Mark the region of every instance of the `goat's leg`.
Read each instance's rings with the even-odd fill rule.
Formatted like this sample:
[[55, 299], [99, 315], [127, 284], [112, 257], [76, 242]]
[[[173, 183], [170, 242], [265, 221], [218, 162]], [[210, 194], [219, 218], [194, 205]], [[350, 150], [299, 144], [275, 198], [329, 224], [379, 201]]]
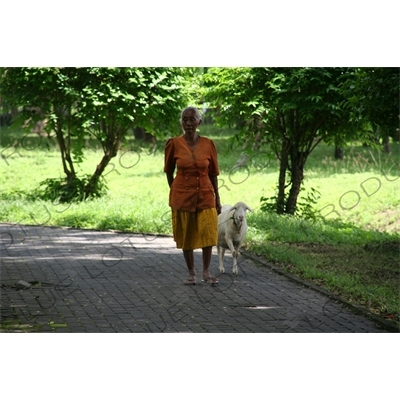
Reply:
[[233, 257], [235, 257], [237, 252], [236, 252], [235, 248], [233, 244], [233, 240], [229, 238], [225, 238], [226, 240], [227, 245], [232, 254]]
[[219, 261], [219, 269], [220, 273], [225, 273], [225, 268], [224, 270], [223, 262], [225, 250], [223, 247], [219, 246], [217, 246], [218, 255]]
[[237, 274], [238, 272], [237, 264], [238, 252], [234, 246], [233, 241], [232, 239], [227, 239], [226, 242], [232, 254], [233, 262], [233, 271], [232, 269], [233, 274]]
[[237, 261], [239, 253], [240, 252], [236, 251], [234, 256], [233, 257], [233, 271], [232, 269], [233, 274], [237, 275], [238, 274], [238, 270]]

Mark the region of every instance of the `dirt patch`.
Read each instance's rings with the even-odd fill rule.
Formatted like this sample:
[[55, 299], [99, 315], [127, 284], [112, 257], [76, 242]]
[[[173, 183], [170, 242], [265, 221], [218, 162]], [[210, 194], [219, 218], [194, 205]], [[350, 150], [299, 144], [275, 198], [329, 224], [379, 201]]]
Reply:
[[400, 210], [386, 210], [376, 214], [374, 224], [368, 224], [364, 227], [368, 230], [371, 229], [376, 229], [382, 232], [392, 232], [390, 233], [400, 232]]
[[398, 279], [400, 270], [399, 259], [400, 241], [372, 243], [364, 246], [344, 245], [329, 245], [314, 243], [310, 243], [290, 244], [294, 248], [300, 253], [307, 256], [310, 260], [317, 261], [317, 265], [321, 268], [338, 270], [348, 274], [359, 273], [367, 283], [372, 279], [384, 282], [390, 279]]
[[395, 255], [400, 256], [400, 240], [396, 240], [398, 241], [380, 242], [375, 242], [369, 243], [364, 246], [364, 249], [369, 252], [388, 253], [393, 253], [393, 255]]

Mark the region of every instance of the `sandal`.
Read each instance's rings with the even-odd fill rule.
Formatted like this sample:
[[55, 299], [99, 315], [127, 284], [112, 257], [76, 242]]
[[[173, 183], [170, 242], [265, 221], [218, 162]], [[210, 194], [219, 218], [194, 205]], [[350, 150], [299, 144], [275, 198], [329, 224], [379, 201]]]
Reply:
[[196, 277], [190, 277], [186, 279], [184, 283], [186, 285], [196, 285]]
[[217, 278], [207, 277], [209, 278], [202, 279], [201, 282], [203, 283], [215, 285], [219, 283], [218, 279]]

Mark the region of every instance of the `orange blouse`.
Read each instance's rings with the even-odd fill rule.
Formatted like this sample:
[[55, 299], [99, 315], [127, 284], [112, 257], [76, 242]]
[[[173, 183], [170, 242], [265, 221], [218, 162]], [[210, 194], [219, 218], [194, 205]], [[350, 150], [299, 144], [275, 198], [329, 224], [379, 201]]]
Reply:
[[215, 208], [215, 196], [214, 189], [209, 176], [215, 176], [219, 175], [219, 171], [216, 148], [213, 141], [201, 136], [193, 152], [189, 147], [182, 135], [175, 138], [168, 140], [165, 146], [165, 157], [164, 172], [172, 174], [175, 170], [175, 166], [177, 166], [177, 173], [171, 187], [169, 197], [169, 204], [172, 209], [176, 210], [193, 212], [210, 208]]

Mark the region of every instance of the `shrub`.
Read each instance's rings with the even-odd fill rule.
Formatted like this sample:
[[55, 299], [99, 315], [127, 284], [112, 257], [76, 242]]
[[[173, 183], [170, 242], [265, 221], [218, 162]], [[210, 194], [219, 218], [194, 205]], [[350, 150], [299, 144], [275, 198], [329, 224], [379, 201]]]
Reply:
[[[86, 175], [81, 178], [76, 177], [69, 181], [64, 178], [50, 178], [41, 182], [36, 196], [44, 200], [49, 200], [53, 202], [65, 203], [78, 202], [87, 200], [86, 196], [85, 189], [90, 179], [90, 175]], [[92, 198], [98, 198], [104, 196], [108, 189], [104, 180], [101, 176], [90, 196]], [[44, 190], [40, 188], [44, 186]]]

